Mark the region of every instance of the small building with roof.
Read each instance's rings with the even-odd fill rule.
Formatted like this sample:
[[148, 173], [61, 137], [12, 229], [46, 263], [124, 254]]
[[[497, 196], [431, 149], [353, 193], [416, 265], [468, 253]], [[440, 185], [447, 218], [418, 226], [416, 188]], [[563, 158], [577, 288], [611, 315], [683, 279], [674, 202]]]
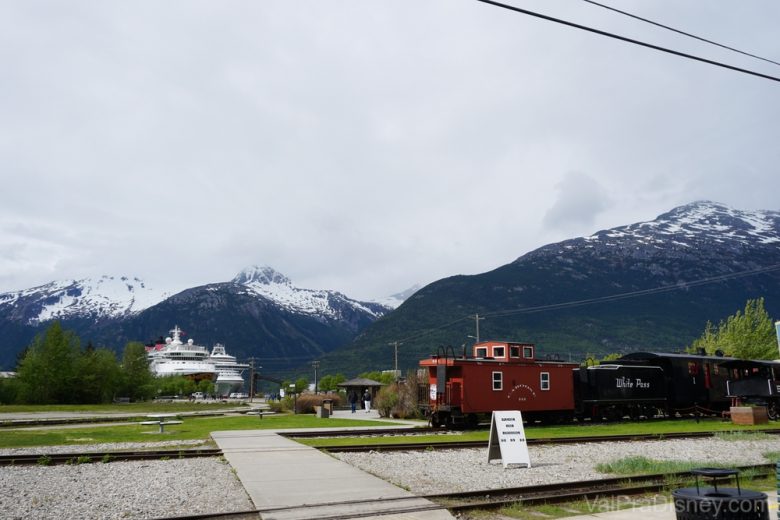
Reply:
[[359, 400], [362, 400], [362, 396], [365, 391], [368, 390], [371, 396], [372, 403], [374, 401], [378, 391], [384, 384], [371, 379], [363, 378], [355, 378], [341, 383], [336, 386], [343, 388], [346, 392], [348, 397], [352, 391], [357, 393]]

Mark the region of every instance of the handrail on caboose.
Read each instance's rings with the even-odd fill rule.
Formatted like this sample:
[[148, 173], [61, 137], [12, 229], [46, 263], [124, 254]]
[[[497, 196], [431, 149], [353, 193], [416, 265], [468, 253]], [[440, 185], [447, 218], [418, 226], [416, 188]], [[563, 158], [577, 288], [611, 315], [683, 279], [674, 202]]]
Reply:
[[451, 353], [451, 358], [456, 360], [456, 356], [454, 352], [454, 348], [450, 345], [446, 346], [437, 346], [437, 358], [445, 358], [445, 361], [449, 359], [448, 353]]

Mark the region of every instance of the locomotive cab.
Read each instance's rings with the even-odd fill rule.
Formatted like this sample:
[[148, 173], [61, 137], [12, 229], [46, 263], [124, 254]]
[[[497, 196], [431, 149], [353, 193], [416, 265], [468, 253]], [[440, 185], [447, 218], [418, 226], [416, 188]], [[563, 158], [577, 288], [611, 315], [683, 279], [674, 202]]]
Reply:
[[721, 367], [728, 372], [727, 395], [732, 401], [732, 405], [749, 404], [754, 404], [767, 407], [767, 416], [774, 421], [780, 417], [780, 362], [744, 360], [732, 360], [722, 364]]

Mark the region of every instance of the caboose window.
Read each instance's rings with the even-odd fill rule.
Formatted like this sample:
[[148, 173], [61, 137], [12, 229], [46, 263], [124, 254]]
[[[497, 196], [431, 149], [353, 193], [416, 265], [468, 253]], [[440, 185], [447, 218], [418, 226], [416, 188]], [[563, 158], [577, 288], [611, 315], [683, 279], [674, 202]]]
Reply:
[[531, 359], [534, 357], [533, 348], [532, 346], [527, 346], [523, 347], [523, 357], [527, 359]]
[[505, 347], [501, 346], [497, 346], [493, 348], [493, 357], [500, 358], [506, 357], [505, 356]]
[[492, 372], [492, 386], [494, 391], [498, 391], [502, 390], [503, 384], [503, 372]]
[[550, 373], [548, 372], [541, 372], [540, 375], [540, 389], [544, 391], [545, 390], [550, 390]]
[[520, 356], [520, 350], [519, 346], [510, 346], [510, 357], [515, 358], [519, 358]]
[[476, 350], [476, 357], [480, 358], [484, 358], [487, 357], [487, 347], [478, 347]]

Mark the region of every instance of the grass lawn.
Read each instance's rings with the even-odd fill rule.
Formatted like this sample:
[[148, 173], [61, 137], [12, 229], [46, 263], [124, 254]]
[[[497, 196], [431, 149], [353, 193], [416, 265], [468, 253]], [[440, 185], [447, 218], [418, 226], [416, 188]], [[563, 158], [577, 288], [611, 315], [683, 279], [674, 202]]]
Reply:
[[[716, 431], [721, 432], [746, 432], [780, 428], [780, 423], [772, 422], [767, 425], [737, 425], [718, 419], [702, 419], [698, 423], [694, 420], [665, 420], [619, 423], [577, 424], [558, 426], [526, 426], [525, 431], [527, 439], [552, 439], [566, 437], [577, 437], [640, 434], [656, 434], [702, 432]], [[298, 442], [312, 446], [350, 445], [358, 442], [362, 444], [385, 444], [419, 442], [424, 443], [464, 441], [488, 441], [489, 431], [485, 430], [455, 432], [445, 435], [429, 435], [410, 437], [360, 438], [314, 439], [302, 439]]]
[[126, 442], [144, 442], [209, 439], [212, 431], [235, 430], [334, 427], [393, 426], [397, 424], [384, 421], [367, 421], [347, 419], [323, 419], [310, 415], [290, 415], [280, 414], [259, 419], [255, 416], [217, 417], [193, 418], [185, 417], [182, 424], [167, 426], [163, 434], [159, 434], [157, 426], [142, 425], [130, 422], [113, 424], [108, 426], [80, 427], [56, 427], [13, 429], [0, 429], [0, 448], [31, 447], [57, 445], [71, 445]]
[[7, 413], [31, 413], [54, 412], [115, 413], [144, 414], [151, 413], [170, 413], [223, 410], [240, 408], [248, 405], [238, 402], [233, 403], [213, 402], [191, 402], [187, 401], [165, 402], [148, 401], [135, 403], [118, 404], [72, 405], [0, 405], [0, 414]]

